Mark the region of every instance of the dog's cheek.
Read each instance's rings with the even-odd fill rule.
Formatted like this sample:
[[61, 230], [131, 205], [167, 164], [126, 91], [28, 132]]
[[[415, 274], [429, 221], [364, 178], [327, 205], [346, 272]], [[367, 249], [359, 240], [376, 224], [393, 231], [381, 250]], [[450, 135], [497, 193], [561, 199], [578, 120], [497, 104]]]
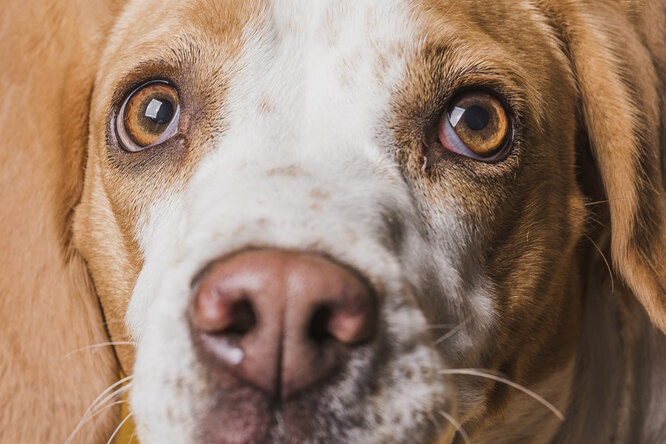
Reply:
[[191, 347], [186, 321], [190, 276], [194, 274], [190, 269], [178, 272], [179, 259], [174, 253], [174, 247], [181, 235], [183, 211], [179, 196], [169, 195], [155, 201], [140, 219], [136, 236], [146, 259], [138, 278], [124, 319], [133, 337], [138, 342], [131, 403], [142, 442], [188, 442], [192, 441], [193, 413], [198, 410], [193, 403], [198, 399], [206, 399], [198, 392], [204, 388], [198, 385], [196, 358]]
[[[165, 267], [158, 277], [151, 273], [152, 266], [150, 262], [144, 271], [146, 279], [140, 280], [133, 296], [132, 311], [128, 311], [128, 318], [135, 327], [139, 337], [137, 358], [135, 363], [131, 404], [142, 442], [193, 442], [196, 417], [202, 416], [205, 406], [197, 404], [207, 399], [205, 381], [192, 348], [186, 320], [186, 309], [189, 298], [188, 279], [182, 279], [186, 271], [179, 273], [167, 264], [163, 263], [155, 266]], [[143, 282], [151, 282], [151, 286], [144, 286]], [[157, 277], [157, 283], [152, 279]]]
[[[96, 163], [89, 159], [85, 185], [81, 201], [75, 210], [73, 221], [73, 243], [85, 260], [103, 311], [105, 319], [112, 341], [124, 342], [130, 339], [125, 326], [125, 315], [136, 277], [140, 270], [141, 258], [139, 252], [129, 247], [126, 241], [126, 235], [117, 223], [107, 196], [101, 183], [99, 169]], [[116, 351], [126, 371], [131, 370], [133, 359], [133, 347], [117, 347]]]

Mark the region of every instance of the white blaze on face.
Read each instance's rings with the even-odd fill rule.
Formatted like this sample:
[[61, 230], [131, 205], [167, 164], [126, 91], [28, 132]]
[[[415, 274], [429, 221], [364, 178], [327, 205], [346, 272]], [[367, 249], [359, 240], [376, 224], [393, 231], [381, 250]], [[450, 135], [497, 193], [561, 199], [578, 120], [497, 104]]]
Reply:
[[[196, 379], [196, 359], [191, 346], [186, 317], [192, 279], [207, 264], [221, 256], [249, 246], [263, 246], [323, 252], [361, 271], [388, 296], [382, 311], [390, 330], [415, 343], [425, 329], [425, 320], [414, 303], [400, 304], [406, 297], [404, 277], [418, 272], [419, 261], [405, 265], [386, 239], [384, 211], [397, 209], [408, 224], [420, 220], [393, 155], [384, 117], [388, 114], [391, 96], [403, 74], [406, 52], [417, 51], [418, 37], [406, 2], [387, 0], [363, 1], [275, 1], [268, 3], [263, 14], [247, 24], [242, 37], [244, 43], [218, 117], [226, 130], [206, 157], [181, 195], [166, 196], [154, 204], [138, 236], [146, 258], [126, 316], [133, 335], [139, 339], [132, 407], [135, 412], [142, 442], [187, 442], [192, 436], [196, 399], [204, 396]], [[443, 385], [416, 381], [394, 388], [392, 405], [421, 407], [444, 402]], [[440, 358], [428, 347], [421, 344], [395, 361], [421, 368], [437, 368]], [[412, 242], [411, 251], [425, 251], [412, 225], [405, 228]], [[399, 412], [410, 422], [410, 408]], [[180, 380], [177, 391], [172, 385]]]
[[[183, 196], [165, 196], [153, 205], [138, 236], [146, 261], [134, 293], [127, 317], [132, 332], [140, 337], [150, 299], [157, 297], [155, 285], [165, 271], [167, 256], [181, 258], [190, 238], [204, 238], [203, 242], [210, 246], [213, 238], [221, 238], [218, 254], [229, 251], [227, 244], [243, 236], [238, 231], [245, 227], [251, 232], [253, 223], [282, 225], [275, 228], [275, 238], [266, 237], [265, 226], [255, 228], [262, 236], [247, 235], [247, 241], [303, 249], [318, 242], [336, 244], [349, 241], [348, 236], [361, 239], [371, 237], [364, 230], [372, 229], [380, 215], [380, 205], [391, 207], [397, 200], [408, 199], [405, 188], [381, 130], [391, 94], [404, 71], [404, 51], [414, 51], [417, 41], [407, 5], [400, 1], [278, 1], [267, 4], [263, 15], [248, 23], [244, 31], [242, 53], [229, 83], [225, 106], [218, 117], [228, 130], [216, 143], [216, 148], [203, 160]], [[199, 260], [206, 262], [215, 258], [199, 253]], [[409, 202], [399, 205], [409, 210]], [[307, 240], [303, 233], [312, 229]]]

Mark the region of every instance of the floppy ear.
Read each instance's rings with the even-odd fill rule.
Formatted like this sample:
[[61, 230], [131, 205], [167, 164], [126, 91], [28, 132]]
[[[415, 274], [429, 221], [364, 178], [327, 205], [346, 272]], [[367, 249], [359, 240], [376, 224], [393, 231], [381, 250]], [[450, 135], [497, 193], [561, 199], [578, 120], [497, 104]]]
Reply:
[[611, 248], [613, 264], [629, 288], [642, 304], [655, 325], [666, 333], [666, 197], [662, 175], [666, 123], [659, 97], [664, 97], [666, 77], [666, 51], [660, 47], [661, 54], [653, 53], [647, 42], [666, 42], [666, 29], [652, 20], [666, 15], [666, 5], [655, 1], [650, 7], [659, 11], [642, 10], [638, 2], [616, 0], [593, 2], [543, 2], [558, 8], [557, 15], [562, 18], [555, 24], [562, 34], [579, 89], [582, 114], [593, 154], [609, 204], [611, 224]]
[[[64, 442], [97, 395], [118, 379], [117, 363], [111, 348], [90, 349], [90, 345], [108, 342], [108, 337], [95, 293], [88, 279], [85, 263], [70, 246], [69, 219], [81, 191], [87, 127], [88, 106], [101, 45], [117, 8], [101, 0], [61, 0], [46, 2], [38, 0], [4, 0], [0, 25], [0, 218], [0, 401], [0, 441], [11, 443]], [[106, 442], [113, 429], [117, 415], [109, 408], [110, 414], [99, 414], [75, 435], [73, 442]]]

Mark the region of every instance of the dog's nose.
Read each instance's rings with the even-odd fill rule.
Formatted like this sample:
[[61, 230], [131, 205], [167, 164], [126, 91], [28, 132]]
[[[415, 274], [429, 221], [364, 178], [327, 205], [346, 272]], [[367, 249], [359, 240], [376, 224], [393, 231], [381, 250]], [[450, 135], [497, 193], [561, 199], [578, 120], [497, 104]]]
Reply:
[[281, 250], [248, 250], [214, 263], [202, 276], [190, 309], [190, 321], [195, 344], [204, 355], [211, 371], [229, 372], [276, 398], [285, 399], [330, 377], [343, 365], [354, 347], [371, 339], [377, 323], [377, 302], [374, 293], [361, 276], [353, 270], [319, 255]]

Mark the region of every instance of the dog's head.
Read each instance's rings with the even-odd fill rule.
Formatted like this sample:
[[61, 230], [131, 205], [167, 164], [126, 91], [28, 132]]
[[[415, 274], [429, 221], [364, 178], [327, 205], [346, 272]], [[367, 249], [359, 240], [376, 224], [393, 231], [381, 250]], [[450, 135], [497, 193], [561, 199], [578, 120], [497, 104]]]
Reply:
[[[74, 218], [74, 243], [87, 261], [113, 340], [136, 340], [136, 350], [117, 348], [125, 371], [134, 375], [130, 402], [142, 442], [303, 442], [448, 442], [453, 436], [450, 414], [471, 431], [511, 403], [517, 393], [494, 381], [450, 374], [456, 368], [484, 368], [527, 386], [538, 386], [569, 366], [575, 351], [586, 265], [579, 250], [590, 212], [585, 199], [608, 199], [613, 266], [659, 327], [666, 328], [664, 198], [657, 150], [660, 113], [654, 102], [656, 76], [637, 37], [627, 31], [621, 6], [607, 2], [591, 15], [575, 2], [389, 1], [171, 1], [131, 0], [118, 18], [103, 53], [90, 104], [88, 150], [83, 193]], [[626, 49], [618, 49], [607, 36], [622, 32]], [[566, 409], [566, 389], [551, 401]]]

